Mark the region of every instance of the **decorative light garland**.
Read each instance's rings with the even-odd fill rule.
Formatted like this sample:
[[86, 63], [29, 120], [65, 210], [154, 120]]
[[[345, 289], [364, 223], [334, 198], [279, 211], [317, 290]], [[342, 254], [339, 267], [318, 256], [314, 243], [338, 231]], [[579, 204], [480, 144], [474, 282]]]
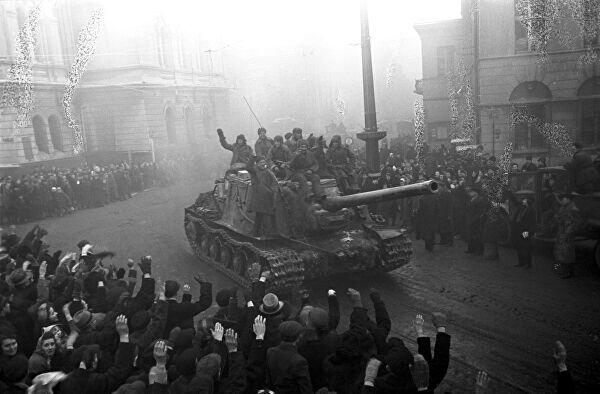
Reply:
[[513, 128], [520, 123], [525, 123], [537, 128], [538, 132], [544, 136], [550, 143], [557, 150], [565, 157], [570, 157], [574, 154], [573, 141], [568, 131], [564, 125], [555, 122], [551, 123], [543, 121], [534, 115], [527, 112], [526, 108], [520, 107], [514, 107], [511, 113], [511, 123]]
[[417, 99], [414, 104], [414, 121], [415, 143], [415, 148], [417, 161], [421, 169], [425, 168], [424, 167], [424, 153], [423, 151], [425, 139], [425, 118], [423, 102], [419, 99]]
[[520, 20], [527, 31], [528, 41], [533, 51], [538, 52], [538, 62], [543, 63], [549, 62], [547, 47], [550, 39], [557, 35], [557, 28], [560, 15], [560, 7], [559, 0], [516, 0], [516, 10]]
[[599, 56], [596, 50], [592, 47], [591, 42], [597, 37], [600, 30], [600, 0], [516, 0], [516, 12], [522, 24], [527, 31], [528, 40], [532, 50], [538, 53], [538, 62], [543, 63], [549, 62], [547, 48], [551, 39], [558, 38], [560, 43], [567, 48], [577, 41], [568, 27], [561, 30], [560, 20], [564, 18], [571, 18], [577, 23], [579, 30], [577, 36], [587, 41], [586, 52], [578, 60], [579, 64], [590, 64], [598, 61]]
[[[508, 142], [504, 148], [504, 150], [499, 162], [499, 166], [494, 171], [491, 177], [486, 178], [482, 184], [482, 190], [493, 204], [499, 204], [503, 202], [504, 191], [509, 183], [509, 174], [512, 158], [513, 146], [511, 142]], [[496, 211], [491, 209], [490, 214], [490, 219], [495, 219]]]
[[16, 41], [16, 58], [14, 63], [10, 67], [7, 74], [8, 80], [5, 84], [0, 102], [0, 107], [13, 107], [17, 109], [17, 116], [14, 124], [15, 134], [19, 128], [30, 126], [29, 116], [34, 107], [33, 94], [33, 69], [34, 51], [37, 41], [37, 34], [39, 25], [40, 9], [39, 5], [31, 10], [24, 24], [19, 31]]
[[387, 68], [386, 71], [386, 79], [385, 84], [386, 88], [391, 88], [393, 85], [393, 81], [396, 70], [396, 64], [394, 63], [390, 63]]
[[592, 64], [598, 61], [598, 53], [593, 47], [591, 43], [597, 38], [600, 31], [600, 0], [566, 0], [571, 12], [572, 17], [578, 25], [580, 34], [585, 44], [587, 40], [586, 51], [578, 60], [578, 64], [581, 66], [585, 64]]
[[[472, 142], [474, 138], [474, 131], [476, 123], [476, 119], [472, 88], [470, 82], [470, 74], [461, 57], [456, 62], [454, 69], [448, 73], [448, 91], [450, 110], [450, 134], [452, 138], [467, 139]], [[459, 98], [464, 96], [464, 101], [462, 105], [459, 104]]]
[[346, 104], [344, 100], [342, 99], [340, 90], [338, 89], [336, 94], [335, 103], [336, 117], [338, 121], [339, 122], [343, 121], [343, 119], [345, 115]]
[[73, 150], [74, 154], [79, 154], [83, 152], [84, 146], [83, 138], [80, 126], [74, 121], [71, 109], [74, 91], [78, 86], [82, 76], [87, 67], [88, 63], [95, 51], [98, 34], [102, 17], [102, 9], [97, 9], [92, 14], [89, 20], [79, 33], [78, 40], [78, 50], [71, 68], [63, 97], [63, 107], [68, 126], [73, 129]]

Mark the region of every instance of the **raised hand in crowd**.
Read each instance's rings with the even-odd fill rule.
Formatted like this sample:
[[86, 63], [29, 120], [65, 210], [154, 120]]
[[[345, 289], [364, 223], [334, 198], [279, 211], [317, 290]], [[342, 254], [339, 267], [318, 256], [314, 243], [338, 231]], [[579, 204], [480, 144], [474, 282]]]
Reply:
[[489, 384], [489, 379], [490, 381], [488, 374], [484, 371], [482, 370], [478, 371], [478, 372], [476, 376], [475, 383], [475, 394], [483, 394], [487, 393], [488, 388]]

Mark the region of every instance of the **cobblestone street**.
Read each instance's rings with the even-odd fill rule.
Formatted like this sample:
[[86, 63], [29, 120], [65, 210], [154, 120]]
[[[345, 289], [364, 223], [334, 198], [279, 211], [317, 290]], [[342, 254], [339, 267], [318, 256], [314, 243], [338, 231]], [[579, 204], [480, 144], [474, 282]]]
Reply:
[[[472, 393], [477, 370], [484, 369], [492, 377], [491, 392], [504, 393], [555, 393], [554, 362], [552, 358], [552, 344], [560, 338], [568, 350], [567, 362], [577, 383], [585, 385], [580, 392], [598, 392], [600, 371], [600, 274], [589, 264], [578, 264], [574, 279], [562, 280], [552, 273], [552, 257], [536, 256], [532, 270], [512, 267], [517, 259], [510, 249], [501, 249], [501, 261], [489, 262], [479, 257], [463, 254], [464, 244], [458, 240], [453, 247], [437, 247], [433, 253], [425, 252], [423, 242], [414, 242], [415, 255], [411, 264], [386, 275], [337, 278], [307, 285], [314, 303], [324, 304], [328, 286], [335, 288], [340, 296], [343, 312], [340, 330], [347, 328], [350, 304], [345, 294], [345, 288], [353, 287], [362, 292], [364, 305], [369, 306], [368, 289], [372, 287], [380, 291], [392, 318], [392, 335], [403, 338], [411, 350], [416, 351], [416, 335], [412, 327], [412, 321], [417, 313], [425, 314], [427, 331], [432, 337], [434, 332], [429, 314], [434, 311], [444, 311], [449, 317], [447, 332], [452, 335], [451, 360], [448, 374], [437, 392]], [[76, 250], [76, 242], [85, 238], [95, 245], [95, 250], [112, 250], [116, 252], [115, 262], [122, 267], [129, 256], [137, 261], [141, 255], [151, 254], [154, 262], [153, 276], [191, 284], [196, 298], [196, 284], [191, 278], [194, 273], [201, 270], [206, 273], [216, 289], [232, 285], [230, 281], [202, 264], [191, 252], [183, 229], [183, 208], [193, 202], [199, 192], [211, 188], [210, 182], [202, 185], [181, 185], [143, 192], [129, 200], [59, 218], [44, 220], [40, 224], [50, 232], [47, 238], [53, 249], [60, 248], [64, 252]], [[18, 226], [20, 233], [28, 230], [30, 225]]]

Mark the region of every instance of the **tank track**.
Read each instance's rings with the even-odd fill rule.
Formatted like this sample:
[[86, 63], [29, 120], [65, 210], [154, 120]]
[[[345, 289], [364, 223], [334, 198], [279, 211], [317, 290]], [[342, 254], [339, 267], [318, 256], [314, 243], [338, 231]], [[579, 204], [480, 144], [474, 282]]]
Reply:
[[380, 241], [383, 247], [381, 254], [381, 271], [388, 272], [394, 270], [409, 263], [413, 252], [411, 239], [405, 233], [401, 236]]
[[[278, 246], [277, 250], [260, 248], [252, 243], [235, 239], [224, 229], [211, 227], [204, 219], [187, 215], [186, 221], [194, 223], [196, 229], [191, 233], [189, 226], [185, 226], [186, 234], [190, 244], [196, 255], [240, 286], [248, 289], [251, 285], [251, 281], [247, 276], [248, 266], [254, 262], [259, 262], [262, 271], [270, 270], [272, 275], [268, 283], [268, 288], [274, 290], [290, 289], [299, 288], [304, 280], [304, 263], [294, 250]], [[246, 275], [242, 275], [227, 267], [205, 252], [199, 243], [200, 235], [199, 230], [219, 240], [221, 247], [227, 246], [233, 255], [240, 254], [245, 257], [244, 271]]]

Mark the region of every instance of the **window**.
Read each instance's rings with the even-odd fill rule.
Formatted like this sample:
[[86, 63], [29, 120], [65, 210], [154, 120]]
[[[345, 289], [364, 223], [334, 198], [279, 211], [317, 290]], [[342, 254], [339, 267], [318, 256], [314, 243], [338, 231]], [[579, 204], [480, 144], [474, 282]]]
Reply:
[[591, 35], [584, 34], [583, 43], [584, 41], [584, 47], [591, 47], [598, 46], [599, 44], [599, 38], [600, 32], [599, 34], [597, 30], [595, 35], [589, 34]]
[[430, 138], [436, 140], [446, 140], [448, 137], [448, 125], [445, 123], [441, 123], [437, 124], [433, 124], [429, 126], [430, 130]]
[[26, 136], [25, 136], [23, 137], [22, 138], [22, 142], [24, 153], [25, 159], [29, 161], [34, 159], [33, 149], [32, 144], [30, 137]]
[[[514, 126], [515, 139], [515, 150], [520, 151], [524, 151], [537, 148], [544, 148], [545, 146], [544, 138], [535, 126], [527, 123], [521, 123]], [[545, 119], [546, 108], [544, 104], [531, 104], [529, 105], [521, 106], [521, 108], [525, 107], [525, 109], [529, 114], [533, 115], [542, 121], [546, 120]]]
[[169, 107], [166, 111], [165, 116], [167, 135], [168, 142], [173, 145], [176, 141], [176, 127], [175, 114], [173, 109]]
[[515, 52], [519, 53], [520, 52], [529, 52], [530, 50], [528, 35], [527, 30], [520, 20], [517, 14], [515, 20]]
[[34, 133], [35, 141], [39, 151], [42, 152], [49, 153], [49, 149], [48, 142], [46, 125], [43, 118], [39, 115], [33, 116], [32, 122]]
[[57, 115], [53, 115], [48, 118], [48, 124], [50, 132], [51, 141], [55, 150], [64, 151], [62, 133], [59, 121]]
[[600, 144], [600, 77], [593, 77], [584, 82], [579, 89], [578, 96], [581, 100], [581, 125], [580, 134], [578, 137], [584, 145]]
[[455, 51], [454, 46], [443, 46], [437, 48], [438, 76], [446, 75], [447, 73], [452, 71], [454, 67], [454, 59]]
[[184, 115], [185, 121], [186, 132], [188, 136], [188, 140], [191, 142], [195, 141], [194, 129], [193, 114], [192, 110], [190, 107], [186, 107], [184, 111]]
[[600, 143], [600, 99], [596, 99], [594, 100], [584, 100], [582, 103], [582, 115], [581, 142], [585, 145], [592, 145]]

